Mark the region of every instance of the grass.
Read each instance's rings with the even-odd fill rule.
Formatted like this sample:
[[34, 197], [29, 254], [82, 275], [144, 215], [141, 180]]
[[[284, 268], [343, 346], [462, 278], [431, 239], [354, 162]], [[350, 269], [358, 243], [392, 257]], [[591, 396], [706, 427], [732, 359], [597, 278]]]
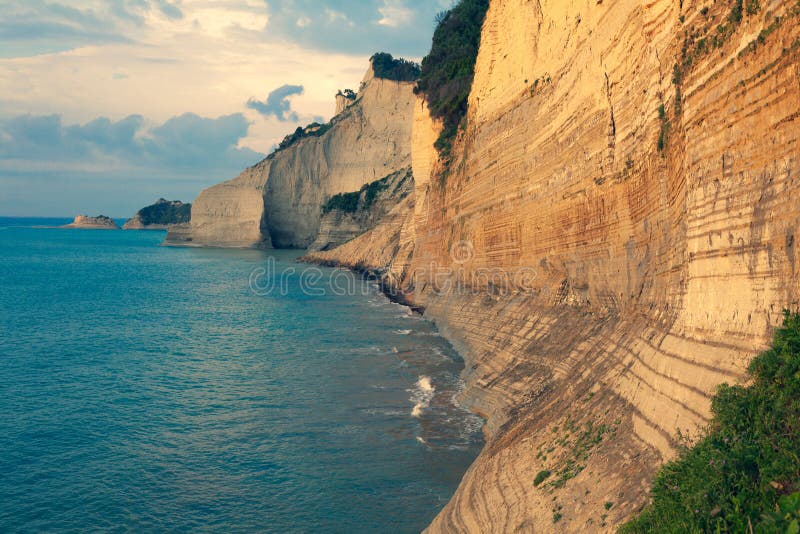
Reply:
[[675, 460], [664, 465], [656, 476], [651, 493], [652, 501], [639, 515], [619, 529], [621, 533], [689, 532], [800, 532], [800, 392], [800, 315], [786, 313], [783, 327], [776, 330], [772, 347], [755, 358], [748, 368], [753, 383], [748, 386], [722, 384], [712, 400], [713, 418], [703, 437], [693, 446], [683, 445]]

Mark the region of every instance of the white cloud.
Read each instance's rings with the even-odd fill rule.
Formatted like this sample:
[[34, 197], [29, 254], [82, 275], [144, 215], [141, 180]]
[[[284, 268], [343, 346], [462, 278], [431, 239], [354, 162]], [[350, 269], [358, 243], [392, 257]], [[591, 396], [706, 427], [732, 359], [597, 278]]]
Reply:
[[382, 17], [377, 23], [381, 25], [391, 27], [398, 27], [407, 25], [413, 20], [414, 12], [405, 5], [401, 0], [384, 0], [384, 5], [378, 9]]
[[312, 21], [309, 17], [305, 16], [304, 16], [297, 19], [296, 26], [299, 28], [304, 28], [308, 26], [312, 23]]
[[60, 114], [68, 122], [84, 122], [103, 115], [117, 120], [135, 112], [158, 122], [188, 111], [209, 117], [241, 112], [256, 123], [242, 145], [264, 153], [292, 127], [275, 119], [270, 120], [244, 109], [248, 99], [288, 83], [303, 85], [307, 91], [294, 99], [293, 106], [301, 120], [314, 116], [330, 117], [334, 109], [333, 96], [339, 88], [356, 85], [367, 65], [368, 52], [358, 55], [318, 52], [311, 54], [305, 49], [282, 40], [269, 40], [269, 34], [259, 30], [269, 21], [263, 1], [238, 2], [221, 10], [222, 2], [215, 0], [184, 0], [179, 4], [184, 16], [180, 19], [171, 19], [155, 9], [142, 13], [142, 26], [130, 29], [132, 39], [122, 42], [89, 45], [65, 51], [28, 57], [0, 58], [0, 117], [22, 114]]
[[335, 10], [330, 8], [325, 8], [325, 12], [328, 18], [328, 21], [330, 24], [334, 24], [338, 22], [350, 22], [346, 14], [340, 11]]

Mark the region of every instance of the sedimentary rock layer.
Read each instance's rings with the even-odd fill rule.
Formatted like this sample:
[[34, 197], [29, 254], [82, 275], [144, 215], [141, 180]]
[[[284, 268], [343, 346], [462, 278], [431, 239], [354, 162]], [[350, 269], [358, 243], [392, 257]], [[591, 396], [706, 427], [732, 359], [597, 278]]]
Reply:
[[[454, 144], [454, 160], [445, 174], [440, 164], [417, 166], [414, 224], [398, 224], [415, 247], [411, 260], [386, 258], [383, 247], [343, 247], [325, 253], [328, 261], [385, 269], [462, 352], [467, 362], [465, 402], [487, 417], [487, 446], [463, 480], [453, 499], [431, 525], [430, 532], [589, 531], [610, 529], [643, 505], [655, 468], [674, 454], [678, 432], [693, 434], [709, 420], [710, 397], [719, 383], [742, 380], [748, 359], [765, 346], [784, 308], [797, 307], [799, 296], [797, 233], [800, 229], [800, 22], [795, 1], [771, 1], [735, 16], [736, 2], [611, 1], [580, 3], [549, 0], [492, 0], [483, 30], [466, 127]], [[434, 124], [419, 117], [415, 138], [435, 138]], [[377, 229], [358, 239], [374, 243]]]

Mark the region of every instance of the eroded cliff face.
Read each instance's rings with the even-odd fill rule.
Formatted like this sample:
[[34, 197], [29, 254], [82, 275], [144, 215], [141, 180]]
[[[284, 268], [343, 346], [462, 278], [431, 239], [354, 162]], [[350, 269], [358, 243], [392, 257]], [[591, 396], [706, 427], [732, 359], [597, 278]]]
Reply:
[[[796, 308], [800, 291], [796, 235], [800, 230], [800, 11], [795, 1], [769, 1], [732, 17], [736, 2], [492, 0], [484, 26], [465, 131], [456, 139], [453, 161], [443, 175], [442, 162], [415, 167], [415, 214], [394, 227], [413, 241], [413, 253], [395, 262], [381, 253], [371, 258], [366, 247], [343, 247], [325, 253], [329, 261], [383, 268], [427, 313], [467, 359], [465, 402], [487, 417], [487, 445], [429, 531], [601, 531], [613, 528], [645, 503], [655, 468], [675, 454], [677, 431], [696, 433], [709, 419], [710, 397], [719, 383], [743, 380], [747, 361], [765, 345], [784, 308]], [[436, 138], [435, 123], [419, 118], [415, 138]], [[358, 239], [375, 242], [375, 230]]]
[[326, 205], [323, 209], [323, 213], [317, 238], [307, 249], [311, 252], [323, 251], [335, 248], [369, 231], [414, 190], [414, 182], [411, 167], [407, 167], [362, 187], [359, 191], [345, 194], [330, 199], [351, 202], [348, 206], [339, 207]]
[[335, 117], [321, 135], [311, 132], [243, 173], [237, 178], [204, 190], [193, 204], [190, 228], [169, 235], [166, 241], [176, 244], [245, 247], [283, 247], [306, 248], [316, 239], [319, 229], [322, 205], [334, 194], [355, 191], [365, 184], [372, 182], [409, 165], [413, 107], [415, 100], [412, 83], [393, 81], [374, 77], [371, 66], [364, 79], [356, 100]]

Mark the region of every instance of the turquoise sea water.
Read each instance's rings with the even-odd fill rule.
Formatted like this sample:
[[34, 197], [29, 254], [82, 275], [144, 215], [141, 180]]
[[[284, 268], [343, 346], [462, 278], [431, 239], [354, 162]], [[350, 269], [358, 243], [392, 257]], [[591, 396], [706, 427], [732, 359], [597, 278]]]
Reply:
[[[122, 531], [414, 532], [424, 528], [453, 493], [461, 477], [481, 447], [480, 420], [453, 404], [463, 363], [429, 323], [384, 298], [367, 281], [354, 281], [355, 294], [341, 296], [301, 290], [299, 273], [306, 267], [292, 263], [298, 253], [162, 248], [163, 232], [43, 229], [29, 226], [64, 224], [67, 220], [0, 219], [0, 531]], [[284, 290], [252, 292], [249, 281], [254, 270], [267, 266], [270, 254], [276, 260], [261, 280], [284, 274]], [[315, 287], [324, 288], [333, 271], [325, 268]]]

